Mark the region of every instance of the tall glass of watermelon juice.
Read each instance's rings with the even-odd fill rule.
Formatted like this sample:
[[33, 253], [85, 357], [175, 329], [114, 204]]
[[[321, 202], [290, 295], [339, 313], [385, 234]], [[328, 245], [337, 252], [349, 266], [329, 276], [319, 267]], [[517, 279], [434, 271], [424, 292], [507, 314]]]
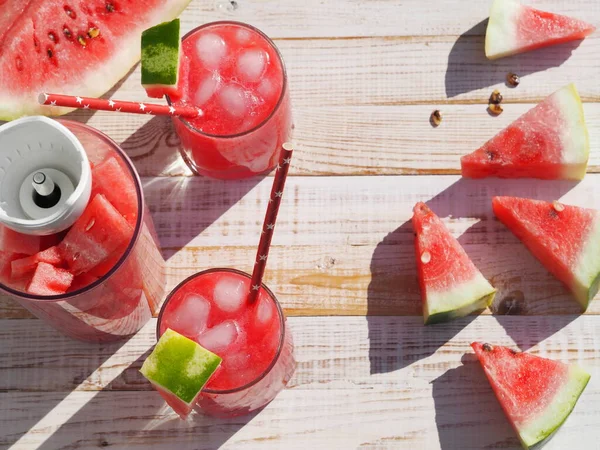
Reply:
[[0, 225], [0, 290], [10, 295], [31, 312], [68, 336], [85, 341], [115, 341], [134, 334], [152, 317], [164, 295], [165, 275], [164, 261], [159, 249], [152, 219], [144, 205], [141, 183], [131, 162], [117, 144], [99, 131], [78, 122], [60, 120], [82, 143], [92, 167], [92, 192], [86, 209], [71, 228], [60, 233], [49, 236], [22, 235]]
[[[198, 409], [206, 414], [227, 417], [245, 414], [265, 406], [285, 387], [295, 370], [294, 350], [292, 336], [286, 325], [284, 313], [274, 294], [263, 284], [257, 301], [251, 304], [247, 300], [251, 277], [246, 273], [231, 269], [210, 269], [191, 276], [178, 285], [169, 295], [163, 306], [158, 320], [157, 333], [158, 338], [169, 328], [197, 342], [223, 359], [222, 363], [201, 392], [197, 403]], [[169, 403], [168, 396], [161, 393]]]
[[182, 155], [190, 167], [198, 174], [221, 179], [242, 179], [264, 173], [274, 168], [279, 157], [281, 145], [290, 137], [292, 125], [291, 109], [284, 62], [274, 43], [264, 33], [253, 27], [239, 22], [215, 22], [196, 28], [183, 37], [179, 80], [178, 84], [181, 97], [166, 99], [177, 104], [193, 104], [203, 109], [204, 115], [193, 119], [173, 118], [174, 125], [182, 144]]

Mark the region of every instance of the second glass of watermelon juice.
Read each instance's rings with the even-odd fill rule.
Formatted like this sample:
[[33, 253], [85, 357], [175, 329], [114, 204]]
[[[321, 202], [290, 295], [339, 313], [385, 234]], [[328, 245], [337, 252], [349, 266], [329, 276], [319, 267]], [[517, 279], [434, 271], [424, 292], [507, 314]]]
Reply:
[[[292, 336], [286, 324], [284, 313], [274, 294], [263, 284], [256, 302], [250, 305], [246, 299], [250, 286], [250, 275], [233, 269], [210, 269], [192, 276], [182, 282], [170, 293], [162, 307], [157, 326], [157, 338], [169, 328], [197, 342], [223, 359], [221, 365], [209, 380], [198, 398], [197, 405], [200, 411], [210, 415], [229, 417], [247, 414], [268, 404], [286, 385], [293, 374], [296, 366]], [[177, 402], [169, 403], [176, 408]], [[161, 393], [168, 402], [169, 397]]]
[[95, 129], [77, 122], [60, 120], [82, 143], [92, 167], [92, 191], [87, 208], [70, 229], [52, 236], [33, 236], [19, 234], [0, 225], [0, 290], [15, 298], [22, 306], [66, 335], [80, 340], [101, 342], [118, 340], [134, 334], [152, 317], [165, 293], [165, 264], [159, 249], [152, 219], [145, 207], [140, 180], [130, 160], [115, 142]]
[[173, 118], [174, 125], [182, 144], [182, 155], [190, 167], [198, 174], [221, 179], [242, 179], [270, 171], [277, 163], [282, 144], [290, 139], [292, 119], [286, 72], [282, 57], [275, 45], [264, 33], [249, 25], [236, 22], [214, 22], [199, 27], [186, 34], [182, 40], [180, 74], [178, 84], [181, 98], [166, 98], [170, 103], [195, 105], [203, 110], [203, 116], [193, 119]]

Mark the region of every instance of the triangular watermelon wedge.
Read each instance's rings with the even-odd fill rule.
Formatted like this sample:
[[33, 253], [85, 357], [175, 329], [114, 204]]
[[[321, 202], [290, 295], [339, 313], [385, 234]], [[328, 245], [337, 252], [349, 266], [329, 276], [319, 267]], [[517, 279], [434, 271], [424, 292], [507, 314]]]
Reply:
[[496, 291], [475, 266], [459, 243], [450, 233], [438, 217], [423, 203], [417, 203], [414, 209], [414, 214], [412, 220], [414, 230], [416, 234], [415, 243], [417, 266], [423, 304], [424, 324], [438, 323], [465, 316], [477, 310], [483, 309], [489, 306], [493, 300]]
[[485, 48], [486, 56], [490, 59], [495, 59], [569, 41], [583, 39], [594, 31], [595, 27], [583, 21], [562, 15], [541, 11], [512, 0], [494, 0], [491, 10], [486, 33]]
[[145, 360], [140, 370], [143, 376], [149, 380], [153, 386], [167, 402], [182, 418], [186, 418], [193, 408], [200, 394], [202, 389], [221, 364], [222, 358], [206, 349], [188, 338], [168, 328], [161, 337], [152, 352]]
[[514, 197], [493, 197], [493, 210], [498, 219], [510, 229], [524, 244], [529, 250], [550, 272], [570, 289], [584, 311], [598, 291], [600, 280], [600, 211], [561, 204]]
[[47, 92], [94, 97], [102, 95], [127, 73], [140, 57], [140, 43], [142, 31], [155, 24], [178, 17], [190, 0], [157, 0], [131, 1], [105, 0], [93, 2], [82, 0], [63, 2], [52, 0], [10, 0], [1, 3], [0, 35], [0, 120], [10, 120], [23, 115], [68, 113], [69, 109], [39, 105], [37, 98], [40, 92]]
[[551, 95], [520, 117], [474, 152], [461, 158], [462, 176], [469, 178], [482, 178], [489, 177], [512, 178], [564, 179], [580, 180], [585, 176], [589, 155], [589, 139], [580, 98], [574, 84], [570, 84]]
[[518, 435], [524, 449], [536, 448], [556, 432], [570, 414], [590, 379], [590, 375], [575, 365], [570, 365], [525, 353], [514, 351], [508, 348], [475, 342], [471, 344], [498, 399], [508, 419]]

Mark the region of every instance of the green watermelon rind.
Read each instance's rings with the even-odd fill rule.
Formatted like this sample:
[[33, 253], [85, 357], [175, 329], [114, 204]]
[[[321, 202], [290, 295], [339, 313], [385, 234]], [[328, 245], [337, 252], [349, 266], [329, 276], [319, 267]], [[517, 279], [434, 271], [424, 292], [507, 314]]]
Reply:
[[491, 305], [497, 291], [493, 287], [483, 276], [480, 272], [474, 278], [453, 288], [449, 291], [445, 292], [427, 292], [423, 313], [425, 326], [438, 323], [446, 322], [457, 318], [464, 317], [476, 311], [485, 309]]
[[522, 7], [518, 2], [510, 0], [494, 0], [491, 8], [486, 32], [485, 43], [485, 53], [487, 58], [491, 60], [502, 58], [514, 54], [511, 38], [516, 37], [516, 29], [515, 24]]
[[600, 215], [596, 219], [593, 228], [587, 237], [583, 246], [583, 251], [579, 258], [576, 266], [574, 270], [574, 280], [571, 286], [568, 286], [572, 292], [575, 298], [581, 306], [584, 312], [597, 293], [600, 287]]
[[530, 423], [522, 426], [515, 425], [519, 438], [524, 449], [529, 450], [535, 450], [540, 448], [560, 427], [565, 421], [571, 413], [589, 381], [590, 375], [578, 366], [570, 364], [569, 368], [568, 381], [556, 395], [552, 401], [541, 415]]
[[156, 345], [153, 351], [145, 360], [140, 371], [157, 389], [168, 391], [177, 397], [188, 406], [193, 404], [203, 388], [222, 361], [221, 357], [205, 349], [194, 341], [168, 328]]
[[175, 19], [169, 22], [164, 22], [148, 29], [142, 33], [141, 44], [141, 83], [144, 88], [176, 87], [178, 82], [180, 49], [181, 44], [180, 33], [180, 23], [179, 19]]
[[[164, 7], [156, 10], [150, 19], [140, 24], [126, 36], [119, 38], [126, 42], [119, 46], [119, 51], [114, 52], [111, 58], [99, 66], [84, 79], [76, 84], [66, 86], [57, 83], [40, 87], [47, 92], [62, 93], [92, 97], [100, 97], [112, 88], [119, 80], [123, 78], [140, 59], [141, 53], [139, 42], [142, 31], [150, 26], [179, 16], [187, 6], [191, 0], [176, 0], [164, 2]], [[47, 106], [40, 105], [38, 101], [39, 92], [32, 92], [24, 96], [14, 96], [13, 92], [0, 93], [0, 120], [9, 121], [23, 116], [32, 115], [59, 116], [72, 112], [74, 108]]]
[[563, 168], [562, 179], [571, 180], [582, 180], [586, 174], [590, 151], [589, 132], [586, 125], [582, 100], [573, 82], [557, 91], [552, 95], [560, 105], [560, 110], [565, 121], [568, 121], [568, 133], [563, 133], [563, 147], [565, 150], [563, 153]]

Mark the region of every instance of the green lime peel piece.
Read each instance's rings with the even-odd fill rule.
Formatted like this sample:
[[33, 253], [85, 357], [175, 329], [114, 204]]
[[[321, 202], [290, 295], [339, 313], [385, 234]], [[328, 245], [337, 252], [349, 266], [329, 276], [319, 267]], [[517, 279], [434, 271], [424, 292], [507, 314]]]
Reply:
[[163, 389], [171, 393], [189, 406], [193, 403], [202, 389], [221, 363], [222, 358], [204, 348], [194, 341], [168, 328], [156, 345], [153, 351], [145, 360], [140, 371], [157, 389]]
[[180, 19], [174, 19], [173, 21], [162, 23], [143, 31], [141, 41], [141, 81], [144, 88], [173, 88], [177, 87], [179, 69], [180, 53]]

